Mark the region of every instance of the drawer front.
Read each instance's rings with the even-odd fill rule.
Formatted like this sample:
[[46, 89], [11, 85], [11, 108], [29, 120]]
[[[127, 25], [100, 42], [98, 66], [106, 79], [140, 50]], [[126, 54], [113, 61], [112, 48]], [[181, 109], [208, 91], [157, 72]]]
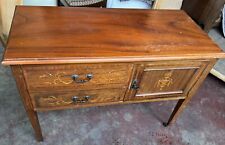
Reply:
[[34, 66], [36, 65], [23, 66], [23, 70], [28, 87], [31, 92], [37, 91], [54, 90], [54, 91], [61, 90], [78, 90], [97, 89], [117, 87], [122, 87], [128, 84], [129, 79], [132, 68], [131, 64], [125, 64], [85, 64], [63, 65], [40, 65]]
[[125, 87], [123, 88], [115, 89], [115, 88], [99, 90], [84, 90], [72, 92], [64, 92], [36, 93], [31, 93], [31, 98], [32, 96], [33, 103], [36, 109], [41, 108], [58, 108], [63, 107], [83, 106], [93, 104], [103, 103], [118, 102], [123, 101], [124, 94], [125, 94], [126, 89]]
[[166, 62], [148, 63], [144, 65], [140, 66], [137, 67], [137, 71], [139, 71], [134, 78], [130, 87], [131, 91], [130, 97], [127, 99], [134, 100], [138, 100], [149, 99], [171, 97], [182, 97], [186, 96], [188, 92], [200, 75], [202, 71], [203, 71], [207, 64], [207, 62], [195, 61], [186, 61], [176, 62], [170, 61], [172, 62]]

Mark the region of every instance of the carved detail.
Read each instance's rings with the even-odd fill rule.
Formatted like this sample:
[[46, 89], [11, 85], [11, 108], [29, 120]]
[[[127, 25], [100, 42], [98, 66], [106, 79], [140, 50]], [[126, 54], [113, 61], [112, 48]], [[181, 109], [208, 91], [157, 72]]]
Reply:
[[62, 96], [57, 96], [59, 97], [53, 96], [47, 96], [49, 97], [44, 97], [40, 98], [40, 102], [44, 104], [53, 105], [66, 105], [74, 103], [73, 102], [71, 99], [71, 101], [67, 101], [63, 99], [65, 98]]
[[49, 81], [43, 82], [50, 85], [64, 84], [67, 85], [73, 83], [73, 80], [66, 80], [62, 78], [65, 78], [65, 72], [57, 72], [56, 74], [52, 74], [50, 73], [44, 74], [38, 77], [41, 78], [46, 78], [51, 80]]
[[171, 78], [172, 76], [172, 71], [168, 72], [166, 72], [163, 77], [163, 78], [157, 81], [155, 85], [155, 86], [161, 90], [162, 90], [166, 87], [168, 87], [172, 85], [173, 83], [173, 79]]

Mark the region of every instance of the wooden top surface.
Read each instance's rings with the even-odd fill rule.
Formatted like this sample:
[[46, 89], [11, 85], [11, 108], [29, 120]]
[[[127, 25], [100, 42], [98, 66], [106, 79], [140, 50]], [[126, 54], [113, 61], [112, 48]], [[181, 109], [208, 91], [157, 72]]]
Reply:
[[22, 64], [38, 64], [71, 63], [111, 62], [118, 61], [122, 62], [131, 61], [140, 61], [181, 59], [216, 58], [225, 57], [218, 46], [214, 44], [211, 40], [192, 20], [185, 12], [177, 10], [147, 10], [115, 9], [85, 8], [46, 7], [34, 7], [18, 6], [16, 9], [8, 43], [2, 63], [7, 65]]

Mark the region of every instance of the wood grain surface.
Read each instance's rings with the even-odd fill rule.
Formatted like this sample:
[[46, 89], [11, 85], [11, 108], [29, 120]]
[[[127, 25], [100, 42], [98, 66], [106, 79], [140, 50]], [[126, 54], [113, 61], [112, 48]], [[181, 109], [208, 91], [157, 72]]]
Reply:
[[[35, 109], [39, 108], [46, 109], [53, 107], [64, 107], [68, 106], [70, 107], [84, 105], [88, 104], [92, 104], [93, 106], [97, 106], [99, 102], [100, 103], [120, 102], [124, 101], [123, 100], [123, 96], [124, 98], [126, 88], [125, 87], [123, 88], [116, 88], [97, 90], [85, 90], [81, 91], [65, 92], [58, 92], [38, 93], [32, 93], [31, 96], [32, 97]], [[79, 100], [85, 100], [84, 98], [85, 96], [89, 96], [90, 97], [87, 101], [83, 102], [75, 102], [71, 99], [75, 96], [78, 97]]]
[[17, 6], [8, 43], [2, 63], [6, 65], [15, 64], [48, 64], [71, 63], [111, 62], [120, 61], [129, 61], [132, 59], [135, 61], [146, 61], [153, 60], [203, 58], [216, 58], [225, 56], [217, 46], [210, 39], [192, 20], [184, 11], [176, 10], [155, 10], [113, 9], [83, 8], [39, 7], [35, 7]]
[[17, 87], [21, 96], [22, 101], [24, 105], [24, 107], [26, 111], [31, 124], [34, 130], [37, 142], [38, 141], [43, 141], [43, 138], [41, 128], [39, 123], [38, 116], [36, 111], [34, 111], [34, 107], [29, 93], [27, 89], [26, 83], [24, 78], [22, 70], [20, 66], [12, 66], [12, 71], [16, 81]]
[[[132, 64], [124, 63], [110, 63], [108, 64], [73, 64], [55, 65], [28, 65], [22, 66], [24, 72], [24, 76], [26, 80], [28, 86], [29, 92], [33, 92], [37, 91], [40, 92], [53, 90], [51, 91], [66, 91], [64, 90], [70, 91], [79, 90], [96, 89], [111, 88], [127, 86], [130, 76], [132, 68]], [[87, 80], [87, 75], [89, 74], [93, 75], [91, 79], [85, 82], [79, 82], [82, 80]], [[75, 80], [73, 80], [72, 75], [76, 75], [79, 77]]]
[[176, 96], [187, 96], [188, 93], [191, 88], [195, 82], [200, 76], [200, 75], [207, 65], [208, 65], [209, 61], [205, 60], [197, 60], [199, 61], [194, 60], [190, 61], [163, 61], [143, 63], [142, 65], [138, 65], [136, 69], [140, 71], [136, 71], [136, 76], [134, 75], [132, 80], [137, 80], [138, 82], [137, 83], [138, 89], [133, 89], [131, 84], [130, 89], [126, 94], [130, 94], [125, 97], [125, 100], [146, 100], [150, 99], [167, 97]]

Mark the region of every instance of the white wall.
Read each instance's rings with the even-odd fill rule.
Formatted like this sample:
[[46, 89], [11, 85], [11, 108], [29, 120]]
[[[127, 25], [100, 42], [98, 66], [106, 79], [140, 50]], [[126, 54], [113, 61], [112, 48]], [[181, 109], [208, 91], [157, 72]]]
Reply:
[[11, 22], [13, 17], [15, 6], [18, 5], [22, 4], [22, 0], [0, 0], [0, 36], [3, 41], [6, 42], [8, 35], [8, 34], [10, 30]]

